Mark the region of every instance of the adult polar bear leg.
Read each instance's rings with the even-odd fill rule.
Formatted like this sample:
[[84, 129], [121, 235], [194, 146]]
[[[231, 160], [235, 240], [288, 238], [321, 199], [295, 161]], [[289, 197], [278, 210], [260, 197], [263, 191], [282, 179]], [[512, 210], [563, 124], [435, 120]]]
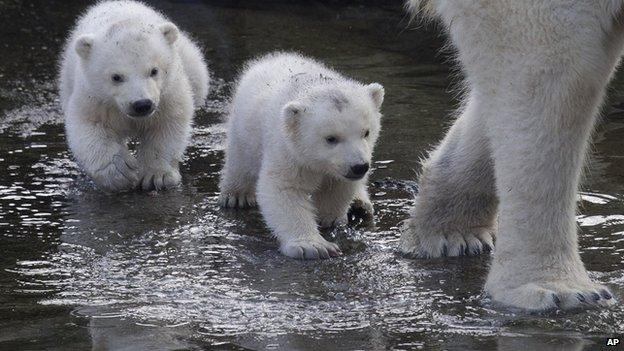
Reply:
[[[577, 187], [593, 119], [602, 88], [590, 82], [583, 86], [578, 86], [577, 73], [572, 67], [552, 66], [537, 74], [532, 74], [529, 66], [520, 77], [515, 74], [515, 79], [527, 80], [534, 87], [536, 100], [492, 103], [488, 127], [491, 138], [499, 200], [499, 234], [493, 260], [485, 288], [495, 302], [530, 310], [539, 310], [557, 307], [573, 308], [591, 304], [606, 305], [614, 302], [611, 293], [603, 286], [590, 281], [579, 254], [575, 218]], [[510, 89], [520, 96], [528, 97], [523, 90]]]
[[[500, 202], [498, 241], [485, 289], [495, 302], [528, 310], [540, 310], [557, 307], [567, 309], [590, 306], [604, 306], [614, 304], [615, 300], [607, 288], [590, 280], [579, 255], [575, 217], [577, 188], [591, 130], [608, 81], [620, 56], [622, 47], [623, 27], [608, 16], [606, 23], [599, 23], [606, 15], [595, 12], [591, 3], [575, 3], [576, 16], [564, 17], [565, 23], [552, 22], [545, 28], [527, 26], [520, 28], [529, 39], [519, 45], [533, 50], [531, 59], [523, 58], [518, 51], [497, 62], [501, 77], [497, 89], [487, 89], [487, 73], [475, 78], [476, 89], [482, 89], [488, 97], [489, 112], [486, 129], [490, 138], [495, 168], [497, 192]], [[474, 73], [484, 72], [476, 63], [469, 61]], [[553, 9], [567, 14], [568, 7]], [[536, 37], [547, 42], [534, 43]], [[553, 33], [552, 37], [545, 36], [544, 32]]]
[[400, 242], [400, 249], [403, 253], [417, 257], [459, 256], [466, 254], [477, 254], [493, 247], [493, 242], [497, 204], [493, 165], [491, 159], [489, 142], [485, 133], [484, 113], [480, 110], [481, 104], [476, 96], [470, 96], [463, 111], [442, 142], [431, 154], [424, 164], [419, 180], [419, 192], [415, 200], [415, 205], [411, 212], [411, 217], [406, 223]]
[[590, 280], [578, 253], [575, 214], [577, 190], [583, 160], [592, 126], [607, 83], [621, 54], [624, 26], [617, 18], [621, 18], [621, 1], [588, 2], [550, 1], [503, 1], [491, 2], [434, 0], [435, 11], [445, 22], [466, 74], [468, 87], [480, 104], [494, 164], [499, 207], [498, 236], [495, 253], [485, 288], [495, 302], [528, 310], [542, 310], [559, 306], [564, 309], [593, 305], [607, 305], [615, 303], [612, 295], [605, 287]]
[[567, 309], [590, 305], [606, 305], [614, 303], [611, 293], [605, 287], [590, 280], [579, 255], [575, 217], [577, 190], [582, 165], [593, 122], [606, 80], [597, 82], [589, 76], [579, 76], [579, 69], [561, 62], [535, 71], [534, 66], [516, 61], [514, 77], [506, 78], [528, 83], [509, 87], [507, 94], [515, 94], [518, 100], [509, 95], [506, 100], [492, 101], [487, 129], [491, 139], [499, 200], [499, 235], [493, 260], [485, 288], [494, 301], [523, 309], [538, 310], [559, 307]]

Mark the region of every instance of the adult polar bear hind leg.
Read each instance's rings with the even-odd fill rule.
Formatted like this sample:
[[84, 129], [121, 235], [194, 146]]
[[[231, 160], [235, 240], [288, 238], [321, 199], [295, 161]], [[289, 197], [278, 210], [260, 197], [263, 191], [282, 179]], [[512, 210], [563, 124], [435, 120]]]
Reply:
[[[615, 304], [615, 300], [607, 288], [591, 281], [579, 256], [575, 218], [577, 188], [591, 132], [608, 83], [620, 58], [624, 37], [622, 1], [512, 0], [488, 1], [410, 0], [407, 5], [414, 11], [424, 10], [442, 20], [457, 51], [469, 91], [463, 112], [437, 148], [423, 166], [420, 189], [411, 217], [406, 226], [400, 242], [400, 250], [407, 254], [424, 257], [454, 256], [477, 253], [491, 245], [495, 230], [497, 234], [496, 248], [485, 288], [494, 302], [527, 310], [564, 309]], [[494, 227], [498, 212], [498, 228]]]
[[[63, 53], [59, 80], [60, 98], [65, 116], [67, 141], [76, 160], [99, 187], [109, 191], [128, 190], [140, 185], [145, 190], [170, 188], [180, 183], [179, 165], [189, 141], [194, 109], [204, 104], [208, 90], [209, 74], [201, 51], [192, 41], [164, 16], [143, 4], [132, 1], [104, 1], [90, 8], [78, 21], [68, 39]], [[129, 152], [127, 144], [130, 138], [139, 141], [136, 158]]]
[[222, 207], [239, 208], [254, 206], [257, 201], [264, 219], [280, 243], [280, 252], [290, 257], [304, 259], [329, 258], [340, 254], [339, 246], [322, 238], [317, 227], [329, 227], [339, 223], [346, 223], [349, 206], [354, 201], [371, 215], [373, 209], [367, 190], [367, 177], [374, 146], [380, 131], [380, 109], [384, 95], [383, 87], [376, 83], [365, 85], [347, 78], [315, 61], [297, 54], [277, 52], [250, 62], [237, 82], [228, 117], [227, 142], [224, 165], [219, 186], [221, 192], [220, 203]]

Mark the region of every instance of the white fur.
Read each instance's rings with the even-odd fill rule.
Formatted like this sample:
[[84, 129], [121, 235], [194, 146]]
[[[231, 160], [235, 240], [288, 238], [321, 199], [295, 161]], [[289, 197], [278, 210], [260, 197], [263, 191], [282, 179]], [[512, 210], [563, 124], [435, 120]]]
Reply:
[[[428, 9], [442, 20], [458, 53], [458, 59], [466, 76], [467, 98], [461, 114], [444, 139], [424, 164], [416, 204], [399, 245], [404, 253], [428, 257], [479, 253], [485, 245], [492, 246], [493, 233], [498, 231], [496, 248], [485, 289], [495, 302], [528, 310], [541, 310], [558, 307], [565, 309], [613, 304], [614, 300], [607, 288], [591, 281], [579, 256], [575, 220], [577, 188], [590, 134], [608, 83], [620, 58], [624, 37], [622, 1], [524, 0], [432, 0], [425, 3], [413, 0], [407, 4], [413, 9]], [[498, 230], [495, 226], [498, 213]]]
[[[256, 197], [265, 220], [280, 242], [282, 253], [291, 257], [308, 259], [325, 258], [339, 254], [338, 246], [322, 238], [317, 228], [317, 223], [324, 227], [346, 222], [347, 209], [355, 198], [368, 210], [373, 210], [366, 188], [366, 176], [359, 180], [346, 179], [351, 166], [371, 162], [373, 148], [380, 130], [380, 110], [384, 92], [382, 86], [375, 83], [367, 85], [348, 79], [319, 63], [296, 54], [274, 53], [248, 64], [238, 82], [229, 113], [226, 159], [220, 182], [221, 205], [225, 207], [244, 207], [256, 205]], [[334, 146], [325, 139], [334, 135], [338, 141]]]
[[[158, 189], [176, 186], [180, 181], [179, 164], [188, 143], [194, 109], [204, 104], [208, 89], [209, 77], [207, 68], [199, 48], [162, 15], [141, 3], [132, 1], [108, 1], [92, 6], [78, 21], [67, 41], [62, 58], [60, 77], [60, 97], [66, 120], [67, 141], [76, 159], [97, 184], [105, 190], [114, 191], [129, 189], [139, 184], [145, 189]], [[148, 117], [130, 117], [132, 103], [141, 99], [151, 99], [155, 105], [155, 111]], [[132, 137], [139, 141], [137, 159], [128, 151], [127, 142]], [[124, 81], [116, 84], [111, 77], [115, 74], [121, 75]], [[158, 73], [152, 75], [154, 67]]]

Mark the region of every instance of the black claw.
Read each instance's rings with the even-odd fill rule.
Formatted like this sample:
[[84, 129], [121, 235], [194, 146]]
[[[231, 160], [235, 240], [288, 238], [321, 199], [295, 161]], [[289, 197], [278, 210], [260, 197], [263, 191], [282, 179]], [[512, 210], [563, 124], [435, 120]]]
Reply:
[[492, 248], [489, 244], [484, 244], [483, 247], [483, 252], [491, 252]]
[[602, 290], [601, 291], [601, 295], [604, 299], [609, 300], [613, 297], [611, 293], [608, 290], [604, 289]]
[[448, 254], [448, 248], [446, 244], [444, 244], [442, 250], [442, 257], [446, 257]]
[[465, 245], [460, 245], [459, 254], [459, 256], [464, 256], [466, 252], [466, 250], [464, 246]]
[[557, 307], [560, 307], [561, 301], [559, 297], [554, 293], [553, 292], [552, 297], [553, 301]]
[[600, 299], [600, 295], [598, 293], [594, 292], [592, 293], [592, 297], [594, 301], [598, 301]]
[[585, 303], [586, 301], [585, 297], [580, 293], [577, 293], [576, 295], [578, 300], [581, 302]]

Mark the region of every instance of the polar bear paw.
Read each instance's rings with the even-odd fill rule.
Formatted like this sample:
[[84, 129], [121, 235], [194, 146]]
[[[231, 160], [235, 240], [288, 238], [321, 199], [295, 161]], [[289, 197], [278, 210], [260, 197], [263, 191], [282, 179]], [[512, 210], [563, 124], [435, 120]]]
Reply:
[[243, 193], [222, 193], [219, 197], [218, 201], [220, 206], [224, 208], [238, 208], [242, 209], [256, 207], [257, 203], [255, 194], [251, 193], [241, 192]]
[[462, 230], [434, 233], [417, 230], [414, 226], [408, 224], [403, 226], [399, 247], [401, 252], [406, 255], [418, 258], [424, 258], [449, 257], [469, 255], [477, 255], [483, 252], [488, 252], [492, 250], [494, 246], [494, 242], [495, 232], [492, 228], [480, 227], [469, 228]]
[[296, 239], [283, 242], [280, 246], [280, 252], [289, 257], [297, 259], [306, 260], [327, 259], [331, 257], [337, 257], [343, 255], [339, 247], [339, 246], [326, 240], [317, 234], [315, 237], [304, 239]]
[[137, 160], [133, 156], [128, 153], [120, 153], [114, 155], [110, 163], [107, 164], [94, 172], [92, 177], [96, 184], [105, 190], [113, 192], [128, 190], [135, 188], [139, 181], [138, 168]]
[[164, 166], [162, 167], [148, 167], [142, 172], [141, 185], [142, 189], [146, 191], [157, 190], [155, 191], [173, 188], [181, 183], [181, 176], [177, 168], [170, 166]]
[[564, 280], [528, 283], [514, 288], [507, 288], [500, 286], [487, 286], [486, 291], [490, 296], [493, 302], [503, 305], [530, 311], [542, 311], [558, 309], [566, 310], [605, 307], [611, 306], [617, 303], [613, 294], [606, 286], [589, 282], [579, 282]]

